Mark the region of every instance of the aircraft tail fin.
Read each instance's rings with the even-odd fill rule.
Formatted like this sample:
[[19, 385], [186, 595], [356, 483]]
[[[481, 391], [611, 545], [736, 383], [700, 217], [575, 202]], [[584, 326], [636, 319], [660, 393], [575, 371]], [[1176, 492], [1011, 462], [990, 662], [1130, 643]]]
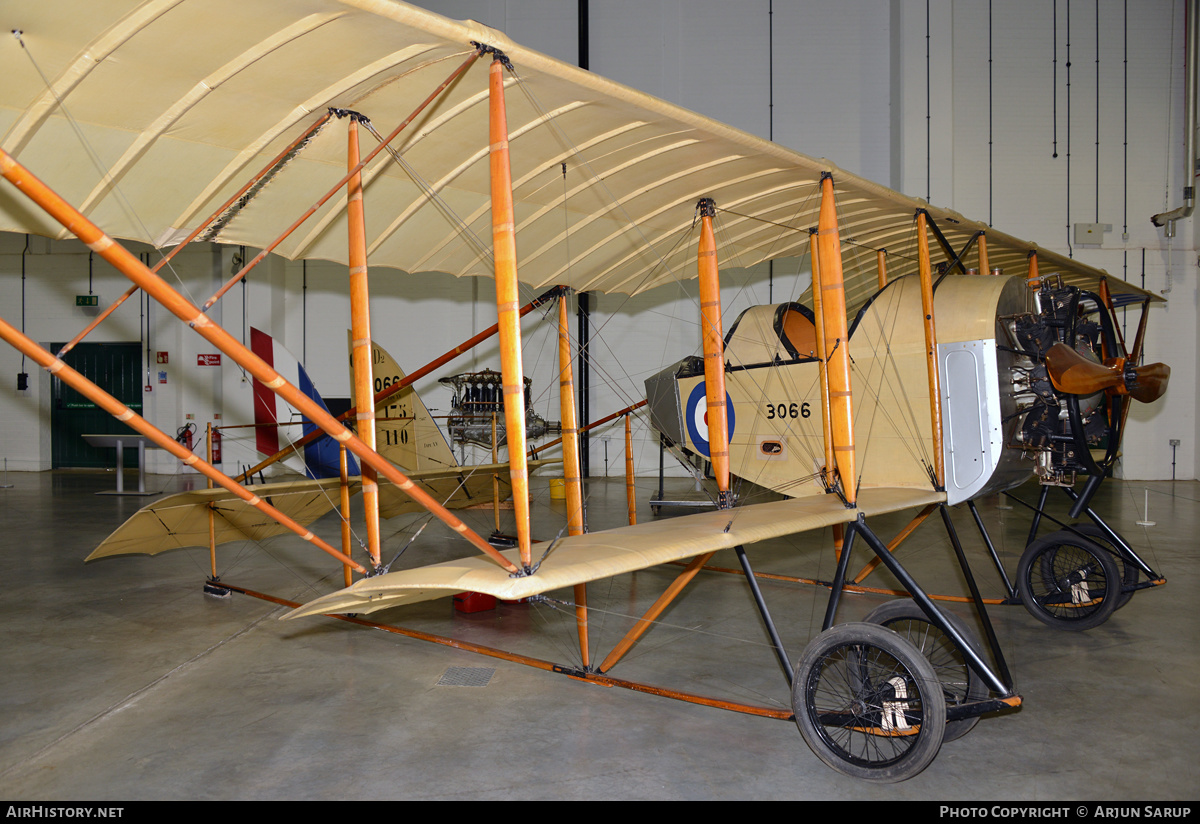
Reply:
[[[445, 437], [416, 391], [410, 386], [384, 400], [376, 406], [376, 447], [378, 452], [392, 462], [411, 471], [442, 469], [459, 465]], [[372, 341], [372, 361], [376, 394], [403, 379], [406, 375], [395, 359], [377, 343]]]
[[[267, 455], [273, 455], [281, 448], [318, 428], [260, 382], [254, 380], [254, 416], [256, 425], [256, 449]], [[251, 350], [315, 402], [327, 409], [325, 403], [301, 364], [289, 351], [264, 332], [251, 327]], [[339, 445], [332, 437], [326, 435], [303, 447], [303, 470], [307, 476], [314, 479], [340, 477]], [[360, 471], [354, 455], [346, 455], [349, 475], [358, 475]], [[290, 421], [301, 421], [301, 426], [276, 426]]]

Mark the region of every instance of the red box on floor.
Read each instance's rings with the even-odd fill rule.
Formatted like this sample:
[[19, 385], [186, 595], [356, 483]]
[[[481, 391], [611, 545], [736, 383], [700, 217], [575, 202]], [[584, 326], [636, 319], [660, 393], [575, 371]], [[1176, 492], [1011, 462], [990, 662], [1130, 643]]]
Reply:
[[474, 592], [463, 592], [453, 596], [455, 611], [466, 613], [473, 613], [495, 609], [497, 601], [496, 596]]

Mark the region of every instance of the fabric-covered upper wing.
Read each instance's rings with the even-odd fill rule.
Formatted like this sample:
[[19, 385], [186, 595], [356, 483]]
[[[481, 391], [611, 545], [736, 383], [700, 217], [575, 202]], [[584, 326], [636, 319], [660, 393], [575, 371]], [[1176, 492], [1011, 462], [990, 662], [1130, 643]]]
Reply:
[[[513, 62], [507, 98], [521, 280], [536, 287], [563, 284], [582, 290], [638, 292], [674, 278], [661, 261], [690, 223], [699, 197], [715, 198], [724, 226], [723, 256], [748, 266], [767, 258], [803, 255], [816, 219], [820, 176], [829, 171], [838, 185], [841, 235], [872, 248], [887, 247], [897, 261], [913, 259], [913, 210], [926, 207], [954, 249], [986, 229], [991, 265], [1022, 273], [1034, 245], [842, 171], [838, 168], [515, 44], [501, 33], [469, 21], [456, 21], [392, 0], [91, 0], [21, 5], [22, 41], [49, 79], [50, 89], [10, 37], [0, 93], [0, 145], [114, 236], [161, 243], [180, 238], [214, 211], [331, 107], [359, 111], [387, 135], [472, 53], [474, 40], [501, 49]], [[405, 166], [382, 153], [365, 171], [369, 254], [373, 266], [490, 276], [486, 57], [479, 60], [393, 142]], [[215, 240], [263, 248], [345, 173], [345, 129], [332, 122], [283, 159], [278, 170], [221, 218]], [[338, 193], [277, 250], [287, 257], [345, 261], [344, 193]], [[62, 237], [63, 230], [7, 188], [0, 189], [0, 229]], [[1093, 287], [1100, 272], [1061, 255], [1041, 251], [1041, 269]], [[873, 289], [874, 272], [847, 272], [848, 305], [855, 306]], [[1141, 291], [1116, 279], [1109, 284], [1116, 293]]]

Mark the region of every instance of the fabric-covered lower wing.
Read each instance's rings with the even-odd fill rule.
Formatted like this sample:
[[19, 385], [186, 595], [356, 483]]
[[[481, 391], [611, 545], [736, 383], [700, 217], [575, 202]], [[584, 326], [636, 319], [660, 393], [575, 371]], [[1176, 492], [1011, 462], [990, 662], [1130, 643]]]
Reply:
[[[513, 600], [720, 550], [855, 520], [860, 512], [868, 516], [945, 501], [945, 493], [907, 488], [862, 489], [858, 509], [847, 509], [836, 496], [826, 495], [747, 506], [732, 510], [714, 511], [559, 539], [533, 575], [513, 577], [486, 556], [477, 556], [366, 578], [345, 589], [313, 601], [286, 614], [285, 618], [334, 613], [366, 613], [394, 606], [437, 598], [463, 591], [475, 591]], [[509, 550], [505, 555], [518, 564], [516, 550]]]
[[[207, 547], [209, 542], [209, 505], [212, 504], [216, 544], [244, 540], [256, 542], [291, 531], [232, 493], [222, 488], [189, 491], [168, 496], [143, 507], [98, 546], [85, 560], [125, 554], [157, 554], [168, 550], [192, 547]], [[253, 493], [302, 525], [310, 524], [337, 505], [340, 479], [325, 479], [281, 482], [249, 487]], [[357, 491], [360, 485], [356, 478], [351, 485], [352, 493]]]

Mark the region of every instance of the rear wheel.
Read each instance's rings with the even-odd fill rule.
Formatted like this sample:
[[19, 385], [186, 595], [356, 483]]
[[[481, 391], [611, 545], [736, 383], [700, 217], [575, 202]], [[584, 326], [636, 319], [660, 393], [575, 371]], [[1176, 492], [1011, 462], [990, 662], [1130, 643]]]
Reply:
[[[930, 664], [941, 685], [944, 699], [948, 708], [985, 699], [990, 693], [982, 678], [969, 666], [963, 653], [946, 634], [931, 622], [919, 605], [907, 598], [882, 604], [865, 617], [864, 622], [879, 624], [897, 633], [916, 647]], [[977, 637], [963, 619], [951, 612], [943, 611], [945, 619], [967, 642], [975, 653], [982, 658], [981, 647]], [[947, 722], [943, 741], [952, 741], [968, 733], [979, 721], [979, 715]]]
[[1035, 541], [1028, 546], [1019, 563], [1017, 573], [1017, 586], [1026, 609], [1039, 620], [1056, 628], [1075, 631], [1091, 629], [1107, 620], [1116, 609], [1121, 595], [1121, 574], [1110, 552], [1067, 532], [1056, 532]]
[[836, 771], [856, 778], [896, 783], [918, 774], [934, 759], [942, 742], [946, 724], [946, 706], [941, 687], [930, 663], [913, 645], [889, 629], [870, 623], [847, 623], [822, 632], [808, 645], [794, 671], [793, 708], [799, 731], [816, 755]]
[[1099, 547], [1108, 551], [1113, 557], [1120, 575], [1119, 579], [1122, 583], [1122, 590], [1115, 609], [1120, 609], [1132, 599], [1134, 592], [1132, 588], [1136, 586], [1139, 580], [1139, 568], [1134, 564], [1126, 560], [1104, 532], [1097, 526], [1093, 524], [1074, 524], [1071, 528], [1077, 531]]

